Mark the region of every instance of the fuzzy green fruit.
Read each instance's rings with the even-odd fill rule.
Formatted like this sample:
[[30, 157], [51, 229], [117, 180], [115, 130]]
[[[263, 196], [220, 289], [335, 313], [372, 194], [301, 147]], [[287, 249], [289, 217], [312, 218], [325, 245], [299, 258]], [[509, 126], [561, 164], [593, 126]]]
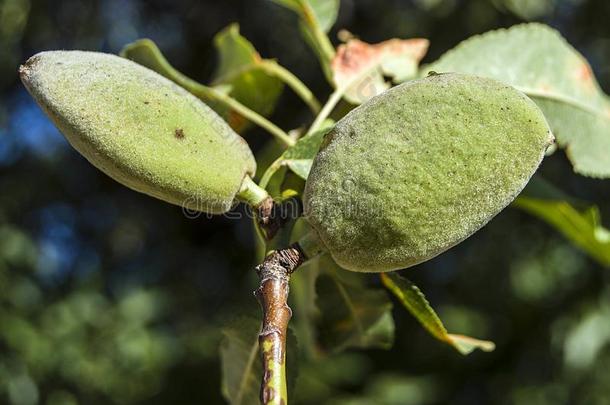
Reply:
[[325, 138], [307, 179], [304, 197], [306, 218], [337, 263], [346, 269], [364, 272], [384, 272], [408, 267], [432, 258], [465, 239], [485, 224], [516, 197], [536, 170], [553, 138], [545, 119], [536, 105], [519, 91], [493, 80], [462, 74], [441, 74], [403, 84], [368, 101], [345, 116]]
[[247, 143], [238, 135], [213, 111], [190, 93], [154, 72], [128, 60], [110, 54], [76, 51], [41, 52], [29, 59], [20, 69], [21, 79], [31, 94], [64, 134], [70, 143], [95, 166], [117, 181], [133, 189], [185, 208], [213, 213], [221, 213], [230, 209], [245, 177], [255, 173], [256, 163]]

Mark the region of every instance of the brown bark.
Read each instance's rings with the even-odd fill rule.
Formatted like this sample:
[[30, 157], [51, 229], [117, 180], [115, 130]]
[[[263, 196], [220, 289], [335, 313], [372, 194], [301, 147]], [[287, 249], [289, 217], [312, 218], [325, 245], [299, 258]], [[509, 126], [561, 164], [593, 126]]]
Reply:
[[288, 324], [292, 314], [287, 302], [289, 293], [289, 281], [291, 273], [301, 264], [305, 261], [305, 256], [297, 243], [290, 247], [272, 252], [256, 269], [260, 279], [260, 286], [255, 292], [263, 311], [263, 321], [261, 331], [259, 335], [259, 343], [263, 364], [263, 376], [260, 395], [261, 403], [266, 404], [287, 405], [287, 397], [285, 367], [286, 353], [286, 337]]

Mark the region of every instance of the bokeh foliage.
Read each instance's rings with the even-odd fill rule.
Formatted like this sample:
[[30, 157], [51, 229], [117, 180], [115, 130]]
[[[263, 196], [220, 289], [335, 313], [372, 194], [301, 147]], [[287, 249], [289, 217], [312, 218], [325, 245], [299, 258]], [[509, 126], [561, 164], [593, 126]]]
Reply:
[[[331, 92], [314, 54], [325, 49], [311, 49], [299, 36], [316, 32], [294, 13], [269, 1], [80, 1], [0, 0], [0, 313], [0, 402], [13, 405], [48, 404], [223, 403], [220, 356], [234, 325], [248, 325], [239, 316], [258, 317], [258, 305], [249, 292], [257, 285], [251, 268], [257, 260], [251, 222], [245, 218], [187, 218], [176, 208], [127, 190], [96, 171], [67, 145], [18, 83], [16, 68], [27, 56], [44, 49], [90, 49], [117, 53], [123, 45], [144, 36], [153, 39], [177, 68], [196, 79], [230, 92], [226, 79], [215, 77], [220, 45], [232, 39], [244, 49], [251, 49], [236, 36], [236, 26], [216, 35], [232, 22], [240, 23], [240, 31], [264, 58], [276, 58], [321, 95]], [[379, 278], [351, 274], [317, 262], [297, 272], [292, 283], [293, 329], [298, 341], [299, 364], [292, 397], [295, 403], [384, 404], [498, 403], [503, 404], [607, 404], [610, 394], [610, 277], [607, 266], [607, 244], [600, 243], [592, 258], [555, 230], [518, 209], [508, 209], [466, 242], [431, 261], [403, 273], [425, 291], [448, 330], [495, 341], [495, 353], [476, 352], [465, 358], [431, 337], [383, 289]], [[342, 1], [337, 27], [345, 27], [371, 44], [389, 38], [429, 37], [432, 46], [424, 62], [433, 62], [441, 53], [473, 34], [530, 20], [544, 22], [558, 29], [589, 61], [606, 94], [610, 90], [608, 2], [567, 0], [381, 1]], [[605, 237], [598, 218], [610, 218], [610, 190], [605, 182], [574, 175], [565, 154], [561, 151], [546, 159], [540, 173], [577, 201], [578, 212], [551, 211], [571, 217], [599, 241]], [[283, 128], [296, 128], [310, 122], [310, 111], [287, 90], [278, 99], [271, 118]], [[259, 154], [272, 149], [264, 131], [252, 126], [244, 135]], [[364, 298], [380, 302], [378, 314], [358, 305]], [[301, 155], [287, 156], [298, 173]]]

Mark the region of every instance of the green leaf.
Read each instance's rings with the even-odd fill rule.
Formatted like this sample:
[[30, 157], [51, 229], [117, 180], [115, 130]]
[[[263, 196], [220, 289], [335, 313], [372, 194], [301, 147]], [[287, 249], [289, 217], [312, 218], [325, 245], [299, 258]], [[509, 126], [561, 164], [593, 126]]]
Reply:
[[587, 206], [583, 208], [575, 207], [583, 204], [566, 197], [563, 193], [541, 179], [537, 178], [531, 182], [520, 196], [514, 201], [512, 205], [544, 221], [564, 235], [570, 241], [604, 266], [610, 266], [610, 230], [602, 226], [599, 211], [596, 206]]
[[343, 270], [333, 262], [329, 256], [325, 255], [320, 258], [320, 267], [322, 272], [317, 281], [318, 306], [321, 314], [318, 325], [319, 340], [323, 349], [331, 351], [340, 351], [350, 347], [365, 348], [380, 348], [387, 349], [392, 346], [394, 338], [394, 322], [391, 314], [392, 304], [383, 290], [366, 286], [365, 281], [366, 276]]
[[564, 40], [558, 32], [544, 25], [532, 23], [486, 33], [466, 40], [424, 69], [423, 74], [430, 71], [441, 72], [455, 71], [490, 77], [506, 82], [530, 96], [543, 111], [553, 130], [560, 147], [565, 148], [576, 172], [586, 176], [606, 178], [610, 176], [610, 102], [599, 86], [588, 63], [583, 56]]
[[340, 0], [271, 0], [274, 2], [285, 7], [290, 9], [299, 15], [304, 21], [312, 21], [307, 24], [316, 24], [322, 31], [327, 32], [331, 29], [335, 22], [337, 17], [340, 5]]
[[495, 344], [490, 341], [479, 340], [463, 335], [449, 334], [440, 319], [431, 306], [419, 288], [410, 281], [393, 272], [379, 274], [383, 283], [398, 299], [403, 305], [421, 324], [433, 337], [452, 346], [462, 354], [467, 355], [477, 348], [488, 352], [495, 350]]
[[325, 134], [328, 133], [334, 124], [332, 120], [328, 119], [322, 126], [321, 129], [298, 140], [298, 141], [294, 146], [287, 149], [281, 157], [282, 164], [287, 166], [296, 174], [303, 179], [306, 180], [312, 165], [313, 160], [319, 149]]
[[314, 131], [314, 132], [299, 139], [295, 145], [289, 148], [268, 167], [261, 179], [260, 184], [262, 187], [267, 188], [270, 181], [274, 176], [277, 171], [284, 167], [287, 167], [304, 180], [306, 180], [312, 165], [313, 160], [319, 149], [324, 137], [332, 128], [335, 122], [330, 119], [326, 119], [321, 125], [319, 130]]
[[[222, 373], [222, 391], [223, 395], [231, 405], [252, 404], [259, 403], [259, 393], [262, 375], [262, 364], [259, 351], [258, 336], [260, 329], [260, 321], [253, 317], [241, 317], [236, 319], [223, 329], [223, 340], [220, 347], [220, 353]], [[287, 339], [287, 382], [289, 392], [293, 390], [296, 379], [298, 363], [297, 356], [296, 338], [289, 328]]]
[[331, 79], [330, 68], [330, 62], [335, 53], [334, 48], [326, 34], [334, 24], [338, 14], [340, 4], [340, 0], [270, 0], [275, 3], [292, 10], [298, 15], [300, 30], [305, 40], [315, 52], [320, 61], [327, 78]]
[[381, 93], [389, 88], [392, 84], [385, 81], [385, 77], [391, 77], [393, 83], [399, 83], [416, 76], [419, 62], [427, 52], [429, 40], [418, 38], [408, 40], [392, 39], [376, 44], [369, 44], [356, 39], [352, 39], [337, 48], [337, 53], [331, 63], [331, 67], [335, 88], [347, 87], [344, 93], [344, 98], [351, 103], [360, 104], [372, 97]]
[[268, 116], [272, 113], [284, 86], [283, 82], [276, 77], [268, 73], [265, 67], [265, 63], [276, 63], [273, 61], [263, 60], [250, 42], [239, 34], [239, 24], [231, 24], [215, 36], [214, 43], [219, 55], [219, 64], [213, 76], [212, 85], [221, 89], [227, 86], [229, 95], [263, 116]]
[[[307, 2], [311, 7], [319, 25], [321, 29], [325, 32], [329, 32], [335, 22], [338, 15], [340, 4], [340, 0], [308, 0]], [[306, 2], [301, 1], [302, 4]]]

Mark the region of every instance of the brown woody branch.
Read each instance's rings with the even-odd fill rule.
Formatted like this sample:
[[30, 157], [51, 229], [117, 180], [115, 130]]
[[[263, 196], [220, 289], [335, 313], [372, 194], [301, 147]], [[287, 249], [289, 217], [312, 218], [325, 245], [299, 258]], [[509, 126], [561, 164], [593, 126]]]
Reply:
[[262, 404], [287, 405], [286, 373], [285, 368], [287, 327], [292, 314], [287, 302], [289, 293], [289, 281], [291, 273], [307, 259], [298, 244], [294, 244], [289, 247], [274, 251], [266, 257], [262, 264], [255, 268], [260, 279], [260, 286], [255, 292], [263, 311], [263, 321], [261, 331], [259, 335], [259, 345], [262, 357], [263, 367], [263, 376], [261, 386], [260, 397]]

